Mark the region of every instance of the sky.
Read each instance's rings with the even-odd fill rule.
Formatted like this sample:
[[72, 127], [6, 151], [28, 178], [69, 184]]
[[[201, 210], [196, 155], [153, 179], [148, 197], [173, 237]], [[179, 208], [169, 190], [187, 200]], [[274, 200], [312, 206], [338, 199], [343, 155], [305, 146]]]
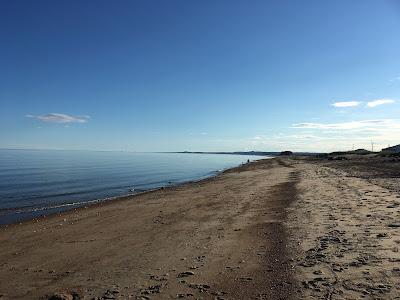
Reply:
[[283, 150], [319, 152], [362, 148], [378, 150], [389, 145], [400, 144], [400, 2], [367, 0], [344, 1], [239, 1], [233, 0], [185, 1], [141, 1], [71, 1], [14, 1], [6, 0], [0, 2], [0, 148], [141, 151], [279, 151]]

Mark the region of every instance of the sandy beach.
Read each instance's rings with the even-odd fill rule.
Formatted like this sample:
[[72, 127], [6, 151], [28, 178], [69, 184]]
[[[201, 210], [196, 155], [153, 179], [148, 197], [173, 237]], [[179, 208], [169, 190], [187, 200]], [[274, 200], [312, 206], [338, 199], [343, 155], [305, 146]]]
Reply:
[[359, 157], [341, 161], [331, 161], [311, 158], [287, 157], [254, 162], [227, 171], [216, 177], [201, 181], [163, 189], [53, 216], [0, 228], [0, 299], [67, 299], [265, 299], [400, 299], [400, 163], [397, 159]]

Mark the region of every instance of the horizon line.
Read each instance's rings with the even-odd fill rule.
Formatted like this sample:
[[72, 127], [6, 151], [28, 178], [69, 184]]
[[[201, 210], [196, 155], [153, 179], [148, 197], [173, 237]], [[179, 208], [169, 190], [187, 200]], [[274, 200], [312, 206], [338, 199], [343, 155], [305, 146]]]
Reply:
[[[190, 151], [186, 150], [172, 151], [146, 151], [124, 150], [105, 150], [83, 149], [68, 149], [34, 148], [4, 148], [0, 147], [0, 150], [6, 150], [29, 151], [81, 151], [104, 152], [121, 152], [144, 153], [194, 153], [192, 154], [199, 153], [237, 153], [241, 152], [248, 153], [252, 152], [269, 153], [279, 153], [283, 151], [288, 151], [286, 150], [271, 151], [259, 150], [246, 150], [224, 151]], [[293, 153], [322, 153], [320, 152], [298, 151], [293, 151]]]

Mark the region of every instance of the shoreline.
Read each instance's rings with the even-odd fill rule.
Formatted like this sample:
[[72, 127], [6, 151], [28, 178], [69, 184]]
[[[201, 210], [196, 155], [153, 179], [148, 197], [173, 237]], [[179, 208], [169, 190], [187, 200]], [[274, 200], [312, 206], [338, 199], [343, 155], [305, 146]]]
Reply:
[[[66, 299], [107, 299], [171, 299], [180, 298], [197, 299], [393, 299], [400, 296], [400, 222], [400, 193], [396, 186], [400, 172], [400, 162], [395, 163], [379, 158], [352, 158], [346, 161], [336, 161], [299, 157], [277, 157], [247, 164], [226, 170], [217, 176], [135, 196], [135, 202], [124, 199], [106, 202], [38, 220], [1, 228], [0, 233], [0, 294], [3, 299], [49, 299], [53, 294], [64, 295]], [[387, 164], [391, 164], [391, 177], [387, 174]]]
[[[161, 190], [145, 193], [135, 197], [135, 201], [115, 200], [50, 217], [2, 228], [0, 232], [0, 253], [3, 258], [0, 275], [0, 293], [13, 299], [28, 299], [44, 297], [53, 293], [77, 291], [84, 299], [101, 298], [111, 290], [118, 291], [119, 298], [156, 299], [175, 298], [179, 296], [233, 299], [244, 299], [250, 294], [278, 295], [279, 290], [269, 288], [279, 285], [280, 278], [288, 282], [292, 281], [290, 273], [283, 270], [282, 266], [289, 262], [285, 257], [285, 245], [281, 223], [286, 203], [282, 202], [283, 186], [291, 169], [280, 164], [277, 159], [266, 159], [226, 170], [218, 176]], [[275, 277], [261, 270], [268, 266], [274, 266]], [[264, 198], [271, 187], [274, 192], [270, 202]], [[275, 261], [273, 257], [281, 257], [283, 261]]]
[[[99, 205], [103, 205], [108, 202], [119, 201], [124, 201], [131, 200], [135, 197], [143, 194], [148, 193], [154, 192], [159, 190], [168, 189], [181, 186], [188, 184], [192, 184], [206, 180], [211, 179], [220, 175], [229, 170], [239, 168], [244, 165], [262, 160], [267, 160], [275, 157], [267, 157], [265, 158], [257, 159], [252, 161], [248, 163], [243, 163], [239, 165], [227, 168], [220, 170], [209, 172], [209, 175], [204, 175], [196, 179], [181, 182], [165, 186], [158, 187], [145, 190], [135, 193], [129, 194], [125, 194], [103, 198], [88, 200], [83, 202], [71, 203], [66, 203], [58, 205], [61, 207], [69, 207], [71, 208], [66, 208], [59, 211], [52, 212], [48, 214], [44, 214], [40, 216], [31, 218], [29, 217], [18, 220], [8, 223], [0, 224], [0, 228], [13, 226], [28, 222], [35, 222], [38, 220], [49, 218], [56, 215], [60, 216], [66, 213], [82, 209], [86, 209], [95, 206]], [[32, 211], [28, 213], [33, 213], [37, 211], [41, 211], [57, 209], [59, 207], [48, 207]]]

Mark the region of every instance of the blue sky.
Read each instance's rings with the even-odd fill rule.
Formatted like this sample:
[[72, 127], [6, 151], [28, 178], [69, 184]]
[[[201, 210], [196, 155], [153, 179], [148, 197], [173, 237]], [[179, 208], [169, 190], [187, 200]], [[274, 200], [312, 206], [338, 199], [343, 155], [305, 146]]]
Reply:
[[102, 150], [161, 151], [189, 150], [210, 151], [267, 150], [326, 151], [368, 147], [373, 139], [376, 149], [400, 142], [400, 2], [394, 1], [181, 1], [2, 1], [0, 5], [0, 148], [92, 149]]

